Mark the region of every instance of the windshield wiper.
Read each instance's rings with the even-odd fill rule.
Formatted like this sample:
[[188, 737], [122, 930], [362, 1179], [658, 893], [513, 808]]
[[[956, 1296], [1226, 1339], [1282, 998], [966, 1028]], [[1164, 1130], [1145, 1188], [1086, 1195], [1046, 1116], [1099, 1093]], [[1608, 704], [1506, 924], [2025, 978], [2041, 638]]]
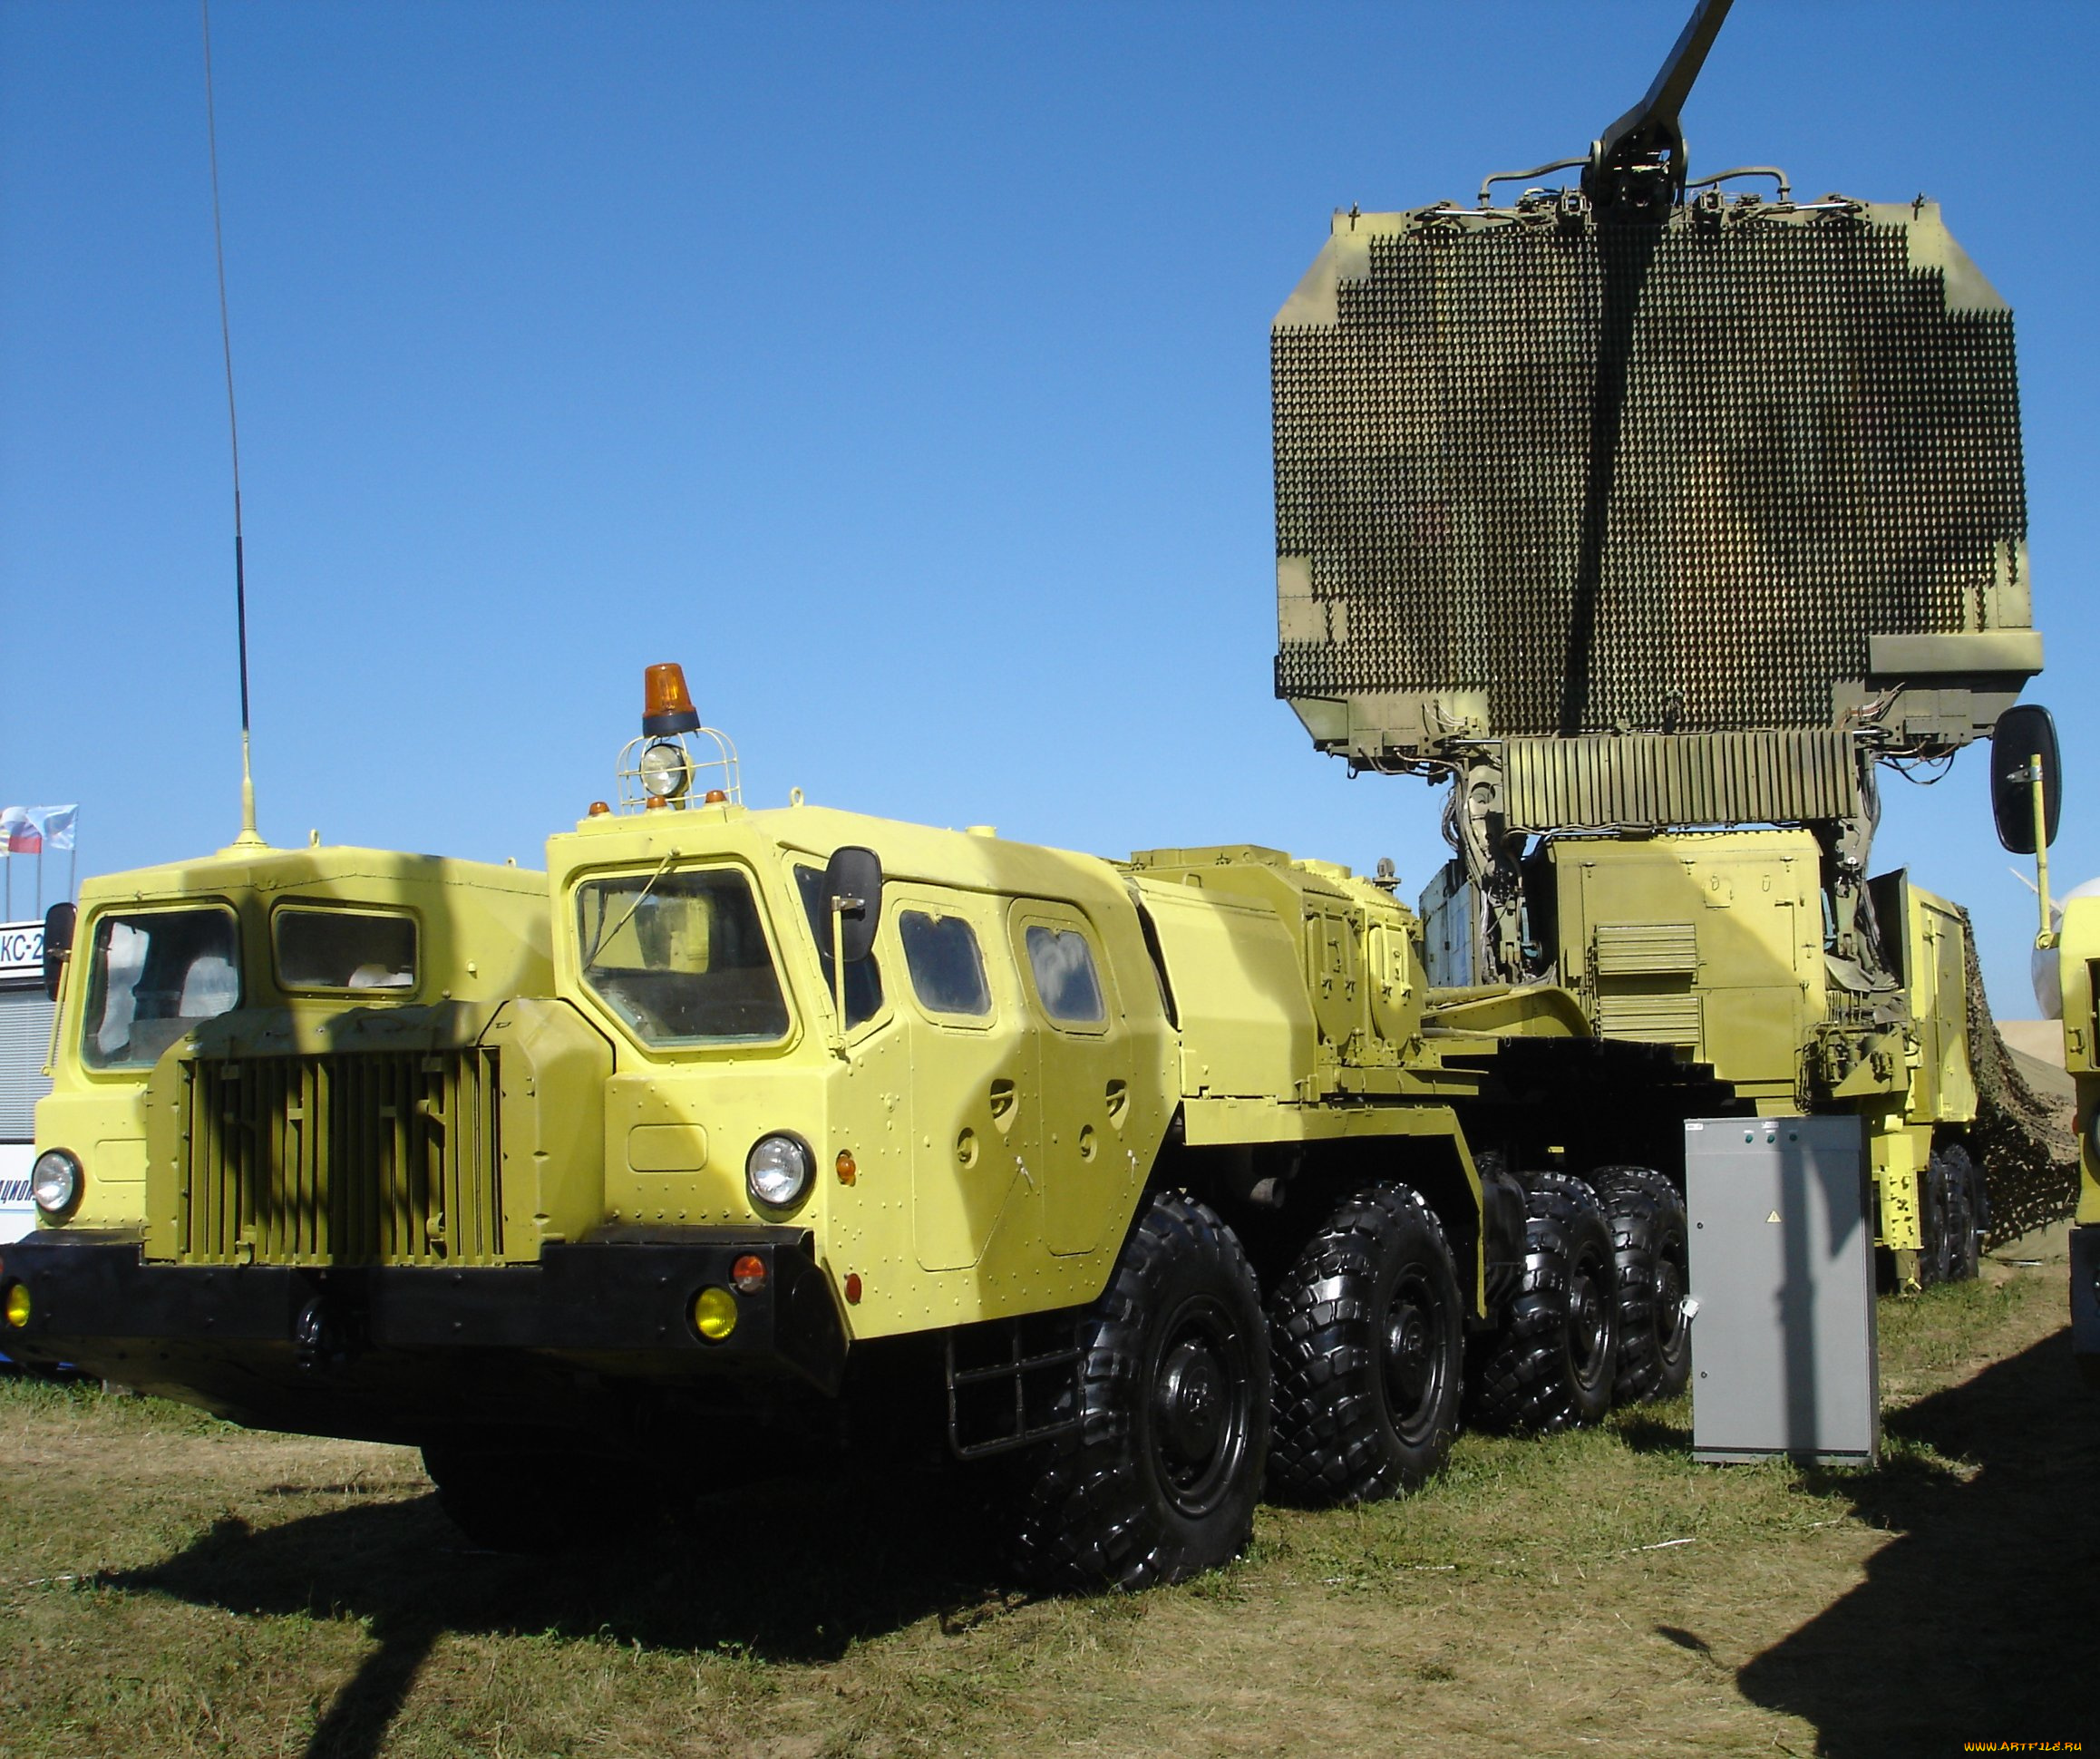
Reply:
[[[585, 967], [595, 967], [599, 951], [632, 918], [655, 886], [680, 853], [674, 848], [669, 850], [637, 893], [626, 911], [609, 929], [601, 928], [584, 960]], [[600, 891], [600, 921], [602, 925], [604, 892]]]

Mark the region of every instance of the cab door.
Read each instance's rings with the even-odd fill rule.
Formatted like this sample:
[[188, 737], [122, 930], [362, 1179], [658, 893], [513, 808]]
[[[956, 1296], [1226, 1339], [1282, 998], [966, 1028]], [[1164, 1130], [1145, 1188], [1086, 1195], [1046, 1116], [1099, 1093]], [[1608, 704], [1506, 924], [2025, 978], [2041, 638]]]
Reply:
[[1002, 957], [998, 904], [974, 894], [894, 884], [886, 889], [885, 909], [903, 957], [899, 1004], [909, 1011], [914, 1247], [919, 1264], [928, 1271], [963, 1269], [977, 1265], [1033, 1162], [1039, 1111], [1030, 1103], [1031, 1035], [1014, 975]]
[[1121, 1132], [1128, 1113], [1133, 1054], [1131, 1035], [1097, 932], [1083, 913], [1065, 904], [1019, 899], [1009, 908], [1009, 945], [1037, 1024], [1037, 1084], [1043, 1104], [1039, 1163], [1045, 1242], [1053, 1254], [1081, 1256], [1101, 1246], [1111, 1226], [1126, 1217], [1138, 1166]]

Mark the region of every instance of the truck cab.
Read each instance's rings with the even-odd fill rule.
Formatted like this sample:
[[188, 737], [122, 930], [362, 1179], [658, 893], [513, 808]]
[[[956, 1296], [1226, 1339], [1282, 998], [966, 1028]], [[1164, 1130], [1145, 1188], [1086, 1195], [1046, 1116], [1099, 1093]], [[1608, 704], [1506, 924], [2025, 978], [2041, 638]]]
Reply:
[[[40, 1205], [44, 1230], [141, 1239], [180, 1225], [166, 1186], [179, 1151], [170, 1128], [184, 1097], [171, 1068], [156, 1086], [167, 1054], [266, 1045], [322, 1059], [364, 1035], [444, 1037], [442, 1022], [495, 1010], [507, 997], [548, 994], [551, 982], [543, 875], [513, 868], [351, 847], [230, 849], [208, 859], [87, 881], [67, 945], [51, 953], [67, 970], [54, 1024], [53, 1091], [37, 1106], [39, 1148], [73, 1163], [71, 1192]], [[237, 1223], [233, 1240], [268, 1219], [253, 1211]]]
[[[699, 1228], [790, 1227], [811, 1236], [851, 1336], [872, 1338], [1085, 1300], [1097, 1291], [1167, 1129], [1178, 1070], [1159, 981], [1128, 886], [1113, 864], [1094, 858], [803, 804], [756, 812], [726, 799], [635, 814], [599, 813], [549, 842], [559, 992], [614, 1045], [603, 1101], [603, 1228], [637, 1239]], [[842, 848], [878, 855], [880, 896], [852, 906], [872, 930], [862, 957], [836, 961], [828, 871]]]

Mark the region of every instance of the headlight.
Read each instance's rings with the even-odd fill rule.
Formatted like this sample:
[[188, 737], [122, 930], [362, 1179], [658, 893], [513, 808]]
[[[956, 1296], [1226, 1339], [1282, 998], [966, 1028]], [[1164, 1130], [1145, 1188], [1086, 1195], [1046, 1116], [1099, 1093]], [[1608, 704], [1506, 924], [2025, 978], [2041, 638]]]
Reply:
[[70, 1210], [79, 1197], [81, 1187], [81, 1166], [75, 1158], [65, 1150], [53, 1149], [39, 1156], [34, 1164], [30, 1192], [38, 1209], [47, 1215], [59, 1216]]
[[690, 783], [691, 773], [685, 752], [680, 744], [667, 741], [658, 741], [645, 748], [638, 761], [639, 778], [644, 791], [652, 797], [668, 799], [682, 796]]
[[747, 1186], [754, 1200], [774, 1210], [787, 1210], [799, 1203], [808, 1191], [814, 1169], [814, 1158], [808, 1147], [795, 1136], [778, 1133], [765, 1136], [754, 1144], [747, 1158]]

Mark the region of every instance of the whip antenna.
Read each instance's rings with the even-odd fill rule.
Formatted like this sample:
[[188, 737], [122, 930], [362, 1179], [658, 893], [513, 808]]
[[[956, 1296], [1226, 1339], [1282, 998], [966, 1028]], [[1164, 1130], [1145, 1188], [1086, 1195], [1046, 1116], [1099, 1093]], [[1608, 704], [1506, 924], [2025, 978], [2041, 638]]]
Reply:
[[208, 137], [219, 299], [228, 402], [233, 492], [234, 536], [241, 744], [241, 830], [234, 847], [266, 847], [258, 831], [250, 756], [250, 723], [243, 541], [238, 431], [224, 258], [209, 11], [209, 0], [199, 0], [207, 105]]

